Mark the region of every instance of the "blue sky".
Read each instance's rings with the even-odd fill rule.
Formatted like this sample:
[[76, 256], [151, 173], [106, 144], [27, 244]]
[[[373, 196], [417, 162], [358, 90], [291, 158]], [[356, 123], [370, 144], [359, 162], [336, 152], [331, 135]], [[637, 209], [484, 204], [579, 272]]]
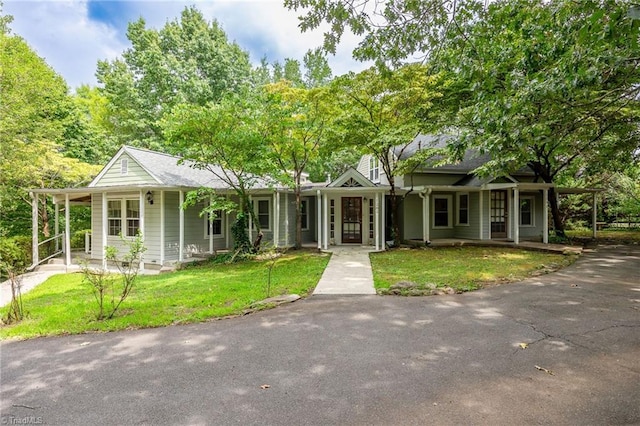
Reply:
[[[114, 59], [130, 46], [126, 36], [127, 23], [143, 17], [148, 27], [160, 28], [168, 21], [177, 20], [185, 6], [195, 5], [208, 20], [217, 20], [230, 38], [251, 54], [251, 59], [256, 65], [264, 55], [271, 61], [277, 60], [281, 62], [287, 57], [300, 60], [308, 49], [320, 46], [322, 39], [322, 29], [302, 35], [297, 27], [297, 14], [284, 8], [282, 0], [200, 0], [184, 1], [154, 0], [99, 0], [4, 0], [3, 14], [13, 15], [14, 21], [10, 26], [13, 33], [22, 36], [37, 53], [64, 78], [72, 89], [82, 84], [96, 85], [95, 73], [97, 60]], [[357, 42], [355, 37], [347, 36], [334, 57], [329, 57], [330, 64], [335, 75], [364, 69], [367, 65], [352, 60], [351, 53]]]

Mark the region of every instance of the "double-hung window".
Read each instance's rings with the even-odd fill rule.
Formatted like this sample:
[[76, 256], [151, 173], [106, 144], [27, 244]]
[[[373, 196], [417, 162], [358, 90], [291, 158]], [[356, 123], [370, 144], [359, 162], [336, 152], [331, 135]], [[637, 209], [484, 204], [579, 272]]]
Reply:
[[259, 224], [262, 230], [270, 230], [271, 219], [270, 216], [270, 206], [271, 204], [270, 199], [266, 198], [267, 199], [254, 199], [254, 209]]
[[433, 203], [434, 207], [433, 212], [433, 228], [450, 228], [452, 224], [452, 195], [434, 195], [433, 198]]
[[469, 225], [469, 193], [457, 193], [457, 225]]
[[534, 196], [524, 196], [520, 198], [520, 226], [531, 227], [535, 226], [534, 219]]
[[139, 199], [117, 199], [113, 200], [108, 200], [107, 204], [108, 236], [117, 236], [122, 234], [123, 236], [132, 237], [136, 236], [140, 230], [140, 203]]
[[308, 230], [309, 228], [308, 207], [308, 199], [305, 199], [301, 200], [301, 229], [304, 230]]
[[207, 213], [205, 223], [205, 234], [207, 239], [213, 234], [214, 238], [223, 236], [223, 218], [224, 212], [221, 210], [217, 210], [212, 213]]
[[372, 155], [369, 159], [369, 180], [376, 183], [379, 182], [379, 162], [378, 158]]

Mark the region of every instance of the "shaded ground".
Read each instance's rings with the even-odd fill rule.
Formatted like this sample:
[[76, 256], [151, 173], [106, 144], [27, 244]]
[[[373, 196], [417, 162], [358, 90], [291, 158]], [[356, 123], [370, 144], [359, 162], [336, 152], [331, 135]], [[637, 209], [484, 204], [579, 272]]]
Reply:
[[[579, 424], [640, 423], [640, 246], [616, 246], [589, 253], [564, 270], [509, 285], [459, 295], [419, 298], [396, 298], [373, 296], [318, 296], [280, 308], [230, 320], [159, 329], [39, 339], [1, 344], [0, 410], [3, 422], [33, 416], [48, 424], [508, 424], [526, 423]], [[529, 343], [525, 350], [519, 343]]]

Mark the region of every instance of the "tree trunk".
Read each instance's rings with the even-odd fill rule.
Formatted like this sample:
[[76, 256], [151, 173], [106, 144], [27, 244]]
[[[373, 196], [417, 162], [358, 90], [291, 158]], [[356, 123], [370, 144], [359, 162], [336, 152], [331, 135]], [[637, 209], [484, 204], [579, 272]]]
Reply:
[[47, 196], [43, 194], [41, 198], [41, 205], [42, 203], [41, 209], [39, 206], [39, 214], [42, 224], [42, 232], [45, 239], [50, 238], [50, 233], [49, 220], [47, 206]]
[[556, 192], [555, 188], [551, 187], [548, 192], [548, 199], [551, 210], [554, 227], [555, 233], [557, 237], [565, 238], [564, 223], [561, 216]]
[[[401, 238], [400, 234], [398, 216], [399, 216], [398, 211], [399, 208], [398, 197], [395, 190], [394, 183], [390, 182], [390, 186], [391, 186], [389, 194], [390, 196], [390, 208], [392, 235], [393, 236], [394, 246], [399, 247], [401, 243]], [[384, 230], [387, 228], [383, 225], [383, 243], [386, 238]], [[386, 218], [382, 218], [383, 224], [384, 225]], [[383, 195], [382, 200], [384, 204], [385, 200]]]

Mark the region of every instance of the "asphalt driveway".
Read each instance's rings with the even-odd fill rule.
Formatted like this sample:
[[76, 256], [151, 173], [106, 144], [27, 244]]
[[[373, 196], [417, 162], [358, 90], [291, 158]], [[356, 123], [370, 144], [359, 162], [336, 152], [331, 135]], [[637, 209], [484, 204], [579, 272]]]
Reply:
[[418, 298], [366, 296], [318, 296], [273, 310], [233, 319], [159, 329], [39, 339], [1, 344], [0, 409], [2, 424], [27, 423], [95, 425], [128, 424], [250, 424], [285, 425], [368, 424], [640, 424], [640, 246], [601, 247], [559, 273], [467, 294]]

